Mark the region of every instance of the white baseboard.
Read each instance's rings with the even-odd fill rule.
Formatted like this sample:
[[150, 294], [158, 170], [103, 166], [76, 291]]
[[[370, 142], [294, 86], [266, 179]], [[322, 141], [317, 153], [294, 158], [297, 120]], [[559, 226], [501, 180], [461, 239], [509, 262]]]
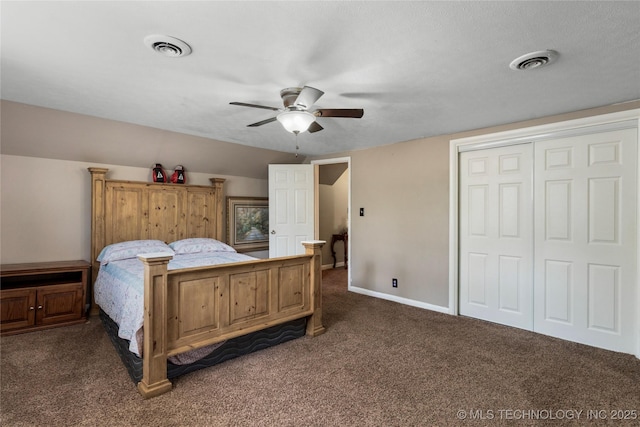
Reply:
[[[447, 314], [455, 314], [447, 307], [439, 306], [410, 299], [396, 296], [349, 285], [347, 290], [349, 291], [373, 297], [391, 301], [406, 305], [420, 308]], [[329, 264], [322, 265], [322, 270], [333, 269], [333, 263]], [[337, 262], [335, 268], [344, 268], [344, 262]]]
[[[322, 270], [333, 269], [333, 263], [329, 264], [322, 265]], [[344, 262], [337, 262], [335, 268], [340, 268], [344, 267]]]
[[402, 304], [406, 305], [430, 310], [446, 314], [451, 314], [449, 307], [439, 306], [410, 299], [387, 294], [353, 286], [349, 286], [347, 290], [357, 293], [382, 299], [388, 300]]

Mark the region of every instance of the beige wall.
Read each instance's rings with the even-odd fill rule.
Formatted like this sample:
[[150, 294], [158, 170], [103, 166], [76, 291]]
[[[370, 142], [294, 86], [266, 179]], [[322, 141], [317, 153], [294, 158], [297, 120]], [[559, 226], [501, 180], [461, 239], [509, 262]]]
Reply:
[[[110, 168], [108, 178], [130, 180], [151, 181], [151, 168], [140, 168], [114, 165], [7, 155], [0, 155], [0, 263], [13, 263], [83, 259], [90, 260], [90, 176], [87, 168], [93, 166]], [[225, 195], [264, 197], [268, 196], [268, 180], [232, 176], [187, 172], [188, 183], [200, 185], [210, 185], [209, 177], [225, 177]]]
[[[449, 264], [449, 141], [453, 139], [526, 127], [639, 108], [640, 101], [576, 112], [530, 121], [388, 145], [380, 147], [315, 158], [311, 160], [351, 156], [351, 227], [350, 234], [351, 258], [349, 262], [351, 273], [351, 285], [374, 295], [435, 309], [446, 308], [449, 304]], [[391, 278], [398, 278], [398, 288], [391, 288]], [[359, 208], [365, 208], [365, 217], [359, 217]]]
[[[437, 305], [448, 305], [448, 138], [443, 137], [390, 145], [384, 147], [354, 152], [351, 156], [352, 189], [351, 250], [352, 285], [373, 291]], [[391, 288], [392, 278], [398, 278], [398, 288]], [[359, 216], [359, 209], [364, 207], [365, 215]]]
[[[145, 181], [151, 180], [151, 166], [156, 163], [162, 163], [168, 173], [177, 164], [185, 165], [188, 183], [210, 185], [209, 176], [226, 177], [225, 195], [268, 197], [267, 164], [272, 163], [298, 163], [303, 160], [291, 154], [245, 146], [105, 119], [2, 100], [0, 104], [1, 171], [0, 248], [0, 262], [7, 263], [79, 259], [88, 259], [90, 235], [90, 190], [87, 166], [101, 166], [111, 168], [109, 178]], [[252, 255], [265, 257], [264, 251]]]
[[0, 118], [1, 154], [85, 162], [91, 162], [145, 168], [160, 162], [165, 168], [172, 168], [179, 164], [185, 167], [186, 171], [264, 179], [268, 178], [268, 163], [286, 164], [303, 162], [302, 156], [298, 158], [292, 153], [286, 153], [215, 140], [132, 124], [2, 100], [0, 104]]

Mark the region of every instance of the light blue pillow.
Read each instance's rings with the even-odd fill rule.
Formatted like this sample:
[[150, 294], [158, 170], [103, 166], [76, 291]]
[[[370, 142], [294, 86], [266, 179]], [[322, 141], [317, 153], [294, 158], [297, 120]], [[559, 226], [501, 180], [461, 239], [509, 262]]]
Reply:
[[133, 240], [109, 245], [102, 249], [97, 258], [98, 261], [104, 264], [114, 261], [133, 258], [136, 258], [138, 254], [157, 253], [166, 253], [170, 255], [174, 255], [174, 251], [165, 243], [159, 240]]
[[206, 252], [237, 252], [234, 248], [224, 243], [214, 239], [208, 238], [189, 238], [170, 243], [169, 246], [174, 251], [176, 255]]

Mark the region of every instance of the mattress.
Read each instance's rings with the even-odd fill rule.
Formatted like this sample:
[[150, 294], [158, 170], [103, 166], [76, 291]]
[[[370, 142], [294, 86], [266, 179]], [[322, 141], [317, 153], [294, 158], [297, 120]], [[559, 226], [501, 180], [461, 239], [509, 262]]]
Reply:
[[[142, 353], [142, 330], [144, 315], [144, 265], [137, 257], [109, 262], [102, 265], [98, 273], [94, 289], [95, 301], [106, 314], [119, 326], [117, 335], [129, 343], [129, 351], [140, 357]], [[235, 252], [209, 252], [175, 255], [168, 265], [169, 270], [202, 266], [209, 266], [251, 260], [256, 259], [249, 256]]]

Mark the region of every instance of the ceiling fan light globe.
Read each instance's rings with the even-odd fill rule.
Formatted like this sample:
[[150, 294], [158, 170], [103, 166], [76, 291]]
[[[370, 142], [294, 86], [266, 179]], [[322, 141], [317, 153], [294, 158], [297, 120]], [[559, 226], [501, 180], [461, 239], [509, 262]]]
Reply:
[[307, 130], [311, 124], [315, 121], [316, 117], [312, 114], [306, 111], [285, 111], [277, 115], [277, 119], [287, 131], [295, 134], [303, 132]]

